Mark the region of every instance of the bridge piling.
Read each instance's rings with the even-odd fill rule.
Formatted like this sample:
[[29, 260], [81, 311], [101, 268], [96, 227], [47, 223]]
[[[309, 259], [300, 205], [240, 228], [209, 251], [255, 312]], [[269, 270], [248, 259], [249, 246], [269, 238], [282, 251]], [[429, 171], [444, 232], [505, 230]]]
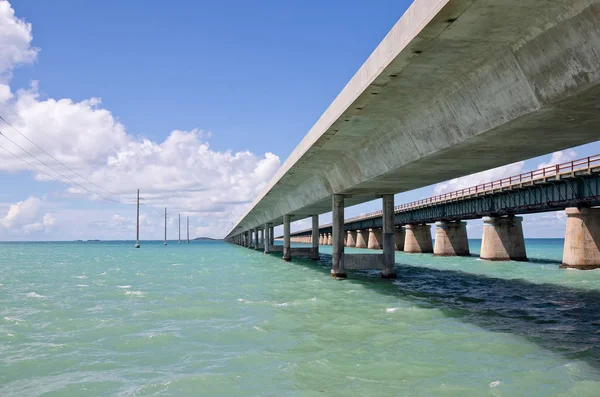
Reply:
[[404, 253], [433, 253], [433, 246], [431, 238], [430, 225], [424, 224], [409, 224], [405, 226], [405, 236]]
[[526, 251], [522, 227], [522, 217], [512, 216], [507, 217], [483, 217], [484, 224], [480, 256], [480, 258], [485, 260], [500, 261], [512, 260], [519, 261], [527, 261]]
[[566, 208], [567, 221], [562, 264], [560, 268], [573, 268], [583, 270], [588, 270], [600, 268], [600, 208]]
[[284, 235], [283, 258], [283, 260], [288, 261], [292, 260], [291, 259], [291, 254], [290, 231], [290, 215], [284, 215], [283, 217]]
[[343, 279], [347, 277], [344, 266], [344, 247], [343, 243], [344, 223], [344, 195], [334, 194], [332, 197], [332, 227], [333, 237], [330, 236], [329, 240], [332, 245], [332, 268], [331, 273], [332, 277], [339, 279]]
[[357, 230], [356, 233], [356, 240], [355, 247], [358, 248], [367, 248], [368, 235], [368, 231], [361, 230]]
[[459, 221], [457, 222], [452, 222], [440, 221], [436, 223], [436, 234], [434, 248], [434, 255], [439, 256], [469, 256], [470, 254], [469, 246], [466, 227], [466, 222]]
[[347, 236], [347, 241], [346, 246], [349, 247], [355, 247], [356, 245], [356, 231], [348, 231]]
[[370, 249], [381, 249], [382, 247], [382, 231], [378, 229], [373, 228], [369, 228], [371, 229], [368, 229], [368, 243], [367, 248]]
[[382, 196], [383, 212], [383, 219], [382, 217], [383, 225], [383, 252], [384, 268], [382, 272], [382, 277], [385, 278], [392, 279], [397, 277], [395, 262], [395, 231], [394, 208], [394, 195], [390, 194]]
[[312, 245], [311, 260], [319, 260], [319, 237], [318, 239], [319, 233], [319, 222], [318, 215], [313, 215], [312, 218], [312, 233], [310, 237], [310, 238]]
[[395, 247], [394, 247], [396, 251], [402, 251], [404, 250], [405, 236], [405, 229], [402, 225], [395, 230]]
[[267, 255], [270, 251], [270, 227], [268, 223], [267, 222], [264, 226], [263, 238], [264, 252]]

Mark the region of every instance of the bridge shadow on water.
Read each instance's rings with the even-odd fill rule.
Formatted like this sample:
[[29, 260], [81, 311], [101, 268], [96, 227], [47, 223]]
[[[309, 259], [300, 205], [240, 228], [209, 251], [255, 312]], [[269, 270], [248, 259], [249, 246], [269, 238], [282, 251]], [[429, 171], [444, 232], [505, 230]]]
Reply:
[[[571, 360], [582, 360], [600, 371], [600, 292], [576, 289], [554, 284], [535, 284], [524, 280], [495, 278], [459, 271], [434, 269], [397, 263], [398, 278], [394, 283], [380, 278], [379, 272], [353, 272], [345, 282], [357, 283], [379, 294], [392, 295], [421, 307], [439, 309], [446, 315], [493, 332], [503, 332], [518, 335], [548, 350], [558, 353]], [[315, 269], [323, 273], [324, 278], [330, 274], [331, 256], [321, 254], [322, 259], [318, 263], [296, 257], [292, 263]], [[561, 262], [539, 259], [531, 262], [559, 264]]]

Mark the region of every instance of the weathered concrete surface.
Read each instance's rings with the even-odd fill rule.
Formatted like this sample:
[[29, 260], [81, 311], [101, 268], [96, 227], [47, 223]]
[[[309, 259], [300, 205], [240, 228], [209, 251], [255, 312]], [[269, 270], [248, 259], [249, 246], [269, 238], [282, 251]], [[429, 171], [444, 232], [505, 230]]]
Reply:
[[347, 270], [385, 270], [384, 256], [383, 254], [344, 254], [344, 268]]
[[291, 243], [290, 236], [291, 228], [290, 230], [291, 216], [289, 215], [285, 215], [284, 218], [284, 235], [283, 254], [283, 258], [286, 262], [291, 260]]
[[346, 246], [349, 247], [355, 247], [356, 245], [356, 231], [348, 231]]
[[368, 232], [368, 239], [367, 248], [370, 249], [376, 249], [378, 250], [382, 248], [382, 231], [379, 229], [369, 229]]
[[405, 226], [405, 236], [404, 253], [432, 253], [433, 249], [431, 236], [430, 225], [422, 224], [410, 224]]
[[297, 257], [311, 257], [311, 259], [313, 255], [313, 251], [312, 247], [307, 248], [305, 247], [292, 247], [290, 250], [291, 256], [292, 258]]
[[484, 224], [480, 256], [481, 259], [488, 260], [502, 261], [506, 260], [527, 261], [526, 251], [522, 227], [522, 217], [483, 217]]
[[363, 65], [300, 143], [231, 232], [233, 235], [268, 222], [281, 225], [284, 214], [293, 214], [295, 220], [330, 211], [331, 194], [347, 194], [346, 205], [350, 206], [376, 198], [382, 194], [402, 192], [565, 148], [597, 140], [600, 123], [599, 99], [600, 86], [600, 0], [416, 0]]
[[470, 255], [468, 239], [467, 235], [466, 222], [447, 222], [441, 221], [436, 223], [436, 233], [434, 247], [434, 255], [441, 256], [466, 256]]
[[344, 263], [344, 247], [343, 243], [344, 233], [344, 196], [340, 195], [332, 195], [332, 233], [333, 237], [330, 239], [332, 246], [332, 265], [331, 276], [335, 278], [346, 278], [346, 275]]
[[404, 250], [405, 236], [405, 227], [401, 227], [395, 230], [395, 250], [398, 251], [402, 251]]
[[318, 215], [312, 215], [312, 232], [310, 238], [312, 249], [311, 260], [317, 260], [320, 258], [319, 253], [319, 224]]
[[383, 195], [382, 200], [382, 218], [383, 222], [382, 235], [382, 239], [384, 262], [384, 268], [382, 272], [382, 278], [393, 279], [397, 277], [397, 274], [395, 264], [395, 231], [394, 208], [394, 195], [389, 194], [387, 195]]
[[367, 248], [368, 235], [368, 231], [366, 230], [357, 230], [356, 233], [356, 242], [355, 247], [358, 248]]
[[567, 220], [562, 265], [561, 267], [575, 268], [585, 270], [600, 268], [600, 208], [569, 208], [566, 210]]

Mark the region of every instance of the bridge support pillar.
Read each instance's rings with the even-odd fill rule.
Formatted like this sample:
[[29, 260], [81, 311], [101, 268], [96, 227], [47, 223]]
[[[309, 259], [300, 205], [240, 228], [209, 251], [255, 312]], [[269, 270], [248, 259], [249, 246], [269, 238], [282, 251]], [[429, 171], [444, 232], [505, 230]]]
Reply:
[[271, 247], [275, 245], [274, 242], [275, 241], [274, 236], [274, 226], [270, 226], [269, 235], [270, 241], [270, 245]]
[[312, 228], [311, 241], [312, 245], [311, 260], [319, 260], [319, 222], [318, 215], [313, 215], [312, 218]]
[[332, 268], [331, 273], [332, 277], [339, 278], [347, 278], [344, 266], [344, 247], [343, 243], [344, 233], [344, 195], [334, 194], [332, 198], [332, 232], [333, 236], [330, 235], [330, 242], [332, 245]]
[[349, 247], [355, 247], [356, 245], [356, 231], [348, 231], [347, 236], [347, 241], [346, 246]]
[[270, 240], [271, 242], [270, 232], [271, 228], [270, 228], [269, 224], [265, 224], [264, 227], [263, 235], [264, 253], [267, 254], [270, 252], [270, 246], [271, 248]]
[[574, 268], [582, 270], [587, 270], [600, 268], [600, 208], [566, 208], [567, 221], [564, 246], [563, 257], [561, 268]]
[[[327, 245], [333, 245], [333, 242], [332, 233], [328, 233], [327, 236]], [[343, 240], [342, 243], [343, 245]]]
[[283, 254], [283, 260], [288, 261], [292, 260], [291, 253], [290, 229], [290, 220], [291, 216], [289, 215], [284, 215], [283, 218], [284, 239]]
[[527, 259], [522, 226], [522, 217], [508, 216], [510, 217], [483, 217], [484, 224], [481, 248], [480, 258], [486, 260], [500, 261], [507, 260], [526, 261]]
[[466, 222], [459, 221], [457, 222], [449, 222], [441, 221], [436, 223], [436, 234], [434, 248], [434, 255], [439, 256], [469, 256], [470, 254], [469, 246], [466, 227]]
[[405, 238], [405, 228], [402, 226], [395, 230], [395, 247], [394, 247], [396, 251], [402, 251], [404, 250]]
[[388, 194], [382, 196], [383, 212], [383, 230], [382, 228], [383, 236], [383, 252], [384, 268], [382, 272], [382, 277], [385, 278], [392, 279], [397, 277], [395, 262], [395, 231], [394, 208], [394, 194]]
[[355, 247], [358, 248], [367, 248], [368, 235], [368, 231], [361, 230], [357, 230], [356, 233], [356, 242]]
[[368, 243], [367, 248], [370, 249], [381, 249], [382, 247], [382, 231], [378, 229], [370, 228], [368, 231]]
[[431, 226], [426, 224], [410, 224], [405, 226], [405, 236], [404, 253], [433, 253], [433, 248], [430, 230]]

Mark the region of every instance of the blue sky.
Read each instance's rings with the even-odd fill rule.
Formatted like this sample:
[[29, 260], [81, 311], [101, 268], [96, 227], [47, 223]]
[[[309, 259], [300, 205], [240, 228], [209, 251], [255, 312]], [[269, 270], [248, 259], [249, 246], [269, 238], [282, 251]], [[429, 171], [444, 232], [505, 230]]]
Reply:
[[[166, 204], [173, 212], [168, 233], [176, 236], [175, 213], [192, 216], [193, 235], [223, 236], [294, 148], [410, 4], [410, 1], [375, 0], [370, 2], [276, 1], [167, 2], [141, 1], [46, 1], [24, 0], [10, 3], [0, 0], [3, 21], [10, 27], [0, 36], [0, 49], [10, 47], [12, 51], [0, 51], [0, 115], [79, 174], [117, 194], [100, 191], [56, 163], [3, 124], [0, 130], [60, 171], [97, 193], [130, 203], [138, 186], [148, 207], [143, 207], [142, 237], [152, 239], [162, 235], [160, 214]], [[0, 184], [11, 187], [0, 192], [0, 240], [128, 239], [133, 238], [135, 207], [97, 200], [36, 174], [6, 154], [0, 153], [5, 164], [0, 170]], [[562, 237], [565, 217], [558, 213], [525, 217], [525, 235], [531, 237]], [[551, 154], [478, 176], [483, 181], [530, 169], [551, 161]], [[464, 179], [447, 186], [433, 186], [396, 196], [397, 204], [423, 198], [439, 191], [463, 187]], [[600, 153], [598, 143], [555, 154], [556, 161]], [[380, 208], [379, 202], [348, 208], [348, 217]], [[471, 238], [480, 238], [480, 221], [470, 223]], [[0, 143], [20, 154], [19, 149], [0, 139]], [[306, 227], [307, 222], [296, 222], [295, 228]], [[322, 215], [322, 222], [329, 221], [329, 214]]]

